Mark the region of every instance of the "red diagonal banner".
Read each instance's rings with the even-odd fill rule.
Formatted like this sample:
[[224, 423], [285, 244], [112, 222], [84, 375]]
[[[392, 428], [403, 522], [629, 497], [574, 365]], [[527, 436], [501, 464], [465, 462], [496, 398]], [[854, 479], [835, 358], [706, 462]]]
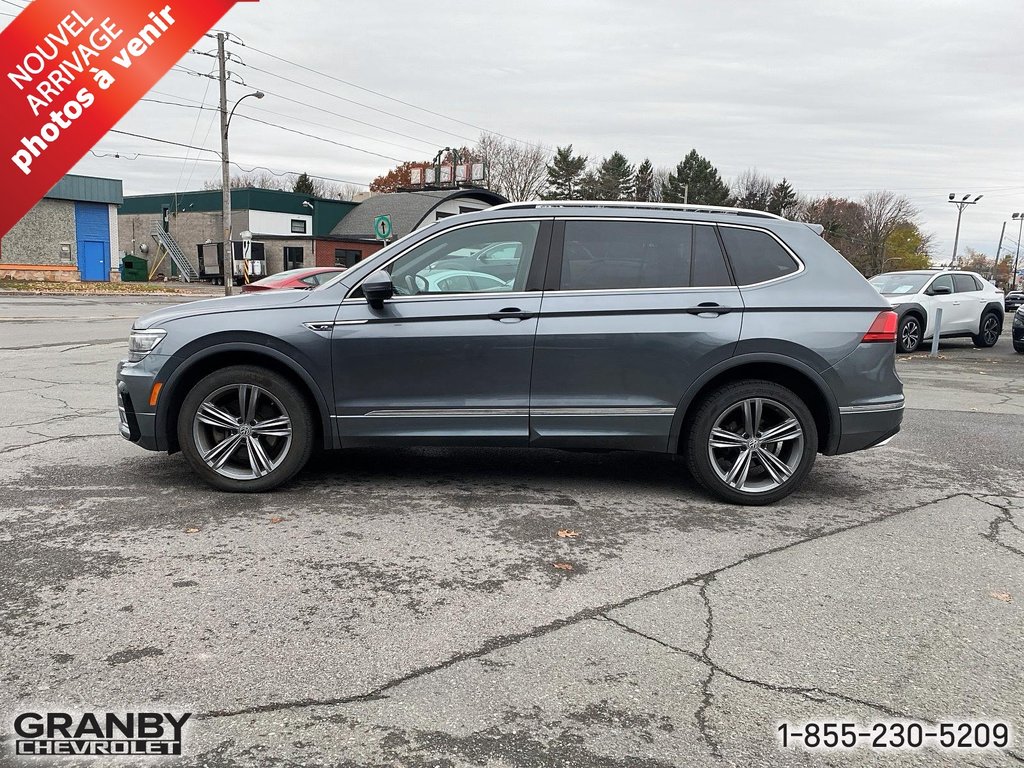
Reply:
[[0, 122], [0, 188], [4, 205], [0, 206], [0, 236], [6, 233], [25, 215], [238, 0], [86, 0], [34, 0], [0, 35], [0, 104], [4, 113]]

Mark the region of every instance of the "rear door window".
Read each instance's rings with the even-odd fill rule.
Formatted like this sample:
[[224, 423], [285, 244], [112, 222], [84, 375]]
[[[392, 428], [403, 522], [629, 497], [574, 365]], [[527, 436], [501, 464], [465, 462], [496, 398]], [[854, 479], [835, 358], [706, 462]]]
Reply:
[[695, 286], [724, 286], [732, 284], [713, 227], [669, 222], [645, 222], [570, 220], [565, 223], [560, 285], [560, 290], [593, 290], [679, 288]]
[[752, 285], [792, 274], [799, 270], [799, 265], [789, 253], [774, 237], [763, 231], [720, 225], [719, 229], [738, 285]]
[[962, 274], [953, 275], [954, 286], [957, 293], [962, 293], [980, 291], [981, 287], [976, 279], [972, 275]]

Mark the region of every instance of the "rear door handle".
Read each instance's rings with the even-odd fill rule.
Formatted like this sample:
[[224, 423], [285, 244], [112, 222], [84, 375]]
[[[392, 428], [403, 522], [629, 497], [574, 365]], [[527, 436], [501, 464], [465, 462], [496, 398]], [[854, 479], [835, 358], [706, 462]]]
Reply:
[[691, 315], [712, 318], [731, 313], [734, 309], [722, 306], [714, 302], [704, 302], [694, 307], [688, 308], [684, 311]]
[[517, 322], [534, 317], [534, 313], [526, 312], [516, 307], [509, 307], [488, 315], [489, 319], [504, 322]]

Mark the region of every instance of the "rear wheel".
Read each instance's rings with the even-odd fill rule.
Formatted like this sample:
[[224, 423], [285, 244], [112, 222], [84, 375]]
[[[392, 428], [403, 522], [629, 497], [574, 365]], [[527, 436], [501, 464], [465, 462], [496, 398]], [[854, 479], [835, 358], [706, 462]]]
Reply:
[[899, 352], [904, 353], [914, 353], [919, 347], [923, 337], [923, 325], [917, 315], [912, 314], [908, 314], [901, 319], [898, 326], [897, 337], [897, 347]]
[[686, 458], [691, 474], [714, 495], [726, 501], [747, 505], [770, 504], [787, 496], [799, 487], [813, 465], [817, 452], [818, 438], [813, 416], [803, 401], [792, 391], [774, 382], [750, 380], [727, 385], [709, 395], [697, 408], [691, 421], [686, 443]]
[[987, 348], [994, 346], [998, 340], [1002, 330], [1001, 324], [1001, 320], [995, 312], [987, 312], [982, 316], [980, 324], [980, 333], [972, 336], [973, 343], [976, 347]]
[[315, 431], [309, 406], [299, 391], [288, 380], [273, 372], [256, 366], [233, 366], [207, 375], [193, 387], [183, 402], [178, 421], [178, 440], [184, 454], [193, 468], [207, 483], [221, 490], [239, 492], [257, 492], [275, 488], [293, 477], [307, 462], [312, 452]]

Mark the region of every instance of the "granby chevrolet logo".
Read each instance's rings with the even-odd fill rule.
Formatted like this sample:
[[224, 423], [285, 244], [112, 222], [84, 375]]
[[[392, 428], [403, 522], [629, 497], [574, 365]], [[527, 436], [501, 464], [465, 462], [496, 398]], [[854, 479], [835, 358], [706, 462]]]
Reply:
[[26, 756], [89, 756], [108, 755], [161, 756], [182, 754], [182, 728], [192, 713], [177, 714], [153, 712], [101, 713], [26, 712], [17, 716], [14, 721], [16, 754]]

